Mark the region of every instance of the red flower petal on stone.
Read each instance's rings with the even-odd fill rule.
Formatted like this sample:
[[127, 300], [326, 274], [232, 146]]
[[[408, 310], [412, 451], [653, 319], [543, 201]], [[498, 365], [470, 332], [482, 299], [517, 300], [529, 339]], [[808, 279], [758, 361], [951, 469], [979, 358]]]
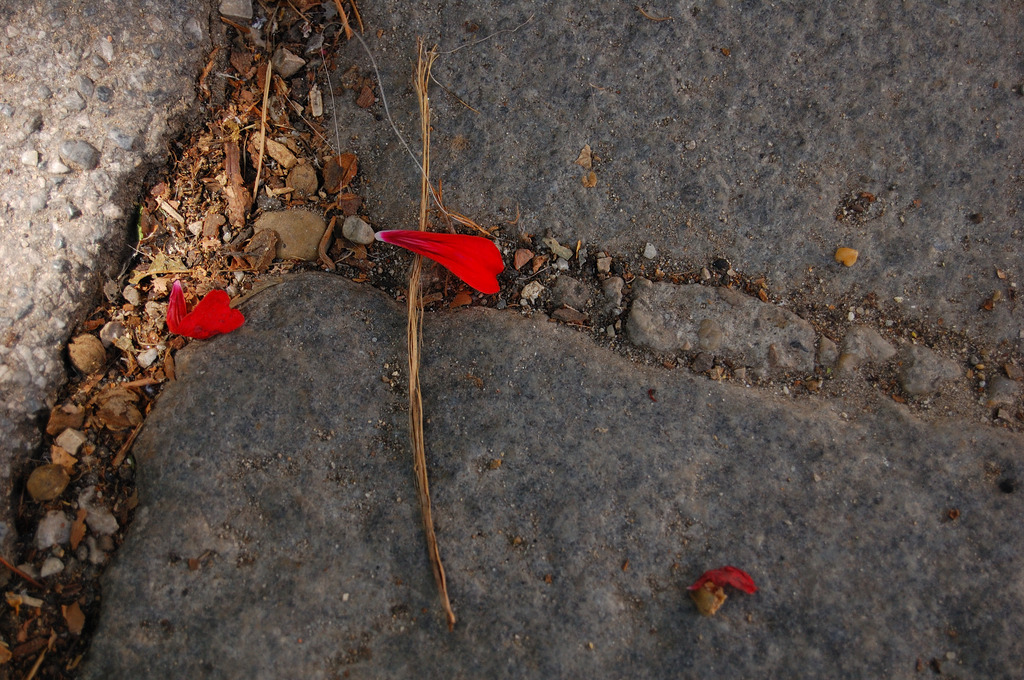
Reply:
[[744, 571], [732, 566], [724, 566], [724, 567], [707, 571], [693, 584], [688, 586], [687, 590], [697, 590], [709, 582], [719, 586], [731, 586], [749, 594], [754, 594], [758, 590], [751, 576]]
[[222, 290], [213, 290], [202, 299], [191, 312], [186, 312], [186, 305], [180, 281], [174, 281], [167, 311], [167, 327], [173, 333], [197, 339], [206, 339], [216, 335], [231, 332], [244, 324], [244, 316], [239, 310], [231, 308], [229, 296]]
[[496, 276], [504, 270], [501, 254], [496, 245], [489, 239], [477, 236], [406, 230], [385, 230], [376, 233], [376, 239], [402, 247], [440, 263], [460, 279], [476, 290], [486, 294], [494, 294], [500, 290]]

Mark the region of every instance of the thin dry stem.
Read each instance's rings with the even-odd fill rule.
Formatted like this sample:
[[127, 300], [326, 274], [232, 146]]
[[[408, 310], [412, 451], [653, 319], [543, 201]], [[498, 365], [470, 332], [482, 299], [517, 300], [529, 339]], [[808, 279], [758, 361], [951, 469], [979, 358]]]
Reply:
[[[422, 293], [420, 285], [423, 258], [415, 254], [410, 272], [408, 296], [408, 316], [407, 335], [409, 367], [409, 425], [418, 495], [426, 538], [428, 554], [437, 584], [449, 629], [453, 630], [456, 618], [450, 604], [444, 571], [433, 525], [426, 463], [425, 440], [423, 430], [422, 396], [419, 379], [420, 347], [422, 336]], [[427, 213], [431, 190], [429, 182], [430, 112], [428, 94], [429, 73], [436, 55], [434, 51], [425, 51], [423, 44], [419, 40], [415, 87], [419, 101], [421, 118], [421, 130], [423, 142], [419, 227], [421, 231], [427, 229]]]
[[347, 14], [342, 6], [341, 0], [334, 0], [335, 5], [342, 22], [344, 31], [347, 39], [351, 39], [353, 32], [349, 23]]
[[269, 93], [272, 76], [272, 61], [268, 58], [266, 65], [265, 85], [262, 108], [261, 127], [258, 162], [252, 195], [253, 201], [257, 198], [264, 157], [265, 147], [267, 110], [269, 99]]

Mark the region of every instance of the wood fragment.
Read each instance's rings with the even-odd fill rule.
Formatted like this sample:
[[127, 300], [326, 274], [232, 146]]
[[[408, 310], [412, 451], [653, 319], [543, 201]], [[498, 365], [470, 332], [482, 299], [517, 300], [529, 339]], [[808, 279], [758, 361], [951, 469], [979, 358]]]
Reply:
[[[420, 355], [420, 341], [422, 337], [422, 315], [423, 303], [420, 282], [422, 270], [422, 257], [415, 254], [410, 272], [408, 292], [408, 316], [407, 335], [409, 366], [409, 417], [410, 433], [418, 495], [429, 557], [450, 632], [454, 628], [456, 618], [450, 604], [444, 571], [433, 525], [426, 465], [425, 441], [423, 429], [422, 396], [419, 379]], [[426, 51], [421, 38], [418, 42], [418, 54], [415, 87], [420, 107], [422, 144], [422, 163], [419, 230], [426, 231], [428, 202], [432, 193], [429, 180], [430, 116], [429, 100], [427, 94], [430, 69], [437, 55], [434, 50]]]
[[244, 227], [247, 215], [252, 202], [252, 197], [245, 187], [240, 166], [240, 150], [237, 141], [229, 140], [224, 143], [224, 166], [227, 183], [223, 190], [228, 201], [227, 214], [229, 223], [237, 230]]
[[206, 99], [210, 99], [210, 90], [206, 83], [206, 80], [215, 65], [216, 58], [221, 48], [220, 46], [216, 46], [211, 52], [207, 63], [200, 74], [199, 85], [200, 90], [204, 95]]
[[337, 216], [333, 215], [318, 245], [318, 258], [321, 264], [331, 271], [337, 270], [335, 264], [328, 254], [328, 250], [332, 243]]

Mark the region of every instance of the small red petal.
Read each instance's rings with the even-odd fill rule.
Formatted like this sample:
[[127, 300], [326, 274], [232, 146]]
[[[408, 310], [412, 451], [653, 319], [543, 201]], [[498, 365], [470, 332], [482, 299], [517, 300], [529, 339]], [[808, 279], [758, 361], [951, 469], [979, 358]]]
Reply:
[[757, 588], [751, 576], [741, 569], [731, 566], [724, 567], [707, 571], [693, 584], [686, 589], [691, 590], [696, 590], [700, 588], [706, 583], [710, 582], [719, 586], [731, 586], [749, 594], [757, 593]]
[[405, 248], [440, 263], [460, 279], [475, 289], [486, 294], [493, 294], [501, 290], [496, 276], [503, 271], [504, 267], [500, 251], [492, 241], [483, 237], [457, 234], [448, 234], [409, 230], [386, 230], [375, 233], [377, 239]]
[[207, 339], [216, 335], [231, 332], [244, 324], [244, 316], [239, 310], [230, 308], [230, 298], [224, 290], [214, 290], [207, 294], [190, 313], [184, 314], [185, 305], [183, 293], [179, 282], [175, 281], [168, 307], [167, 325], [170, 332], [197, 339]]
[[175, 280], [173, 284], [168, 306], [166, 319], [168, 328], [170, 332], [178, 334], [182, 318], [186, 315], [186, 305], [180, 281]]

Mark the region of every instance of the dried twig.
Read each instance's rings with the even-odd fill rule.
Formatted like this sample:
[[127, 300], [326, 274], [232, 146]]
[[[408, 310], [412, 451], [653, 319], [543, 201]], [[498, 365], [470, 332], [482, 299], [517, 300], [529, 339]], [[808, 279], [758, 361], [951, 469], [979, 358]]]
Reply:
[[36, 588], [42, 589], [44, 586], [29, 575], [12, 564], [4, 558], [0, 556], [0, 564]]
[[[415, 254], [410, 272], [408, 296], [408, 318], [407, 333], [409, 368], [409, 425], [418, 495], [427, 544], [428, 554], [440, 594], [449, 629], [453, 630], [456, 619], [449, 600], [444, 569], [441, 560], [433, 525], [426, 465], [425, 442], [423, 430], [422, 396], [419, 379], [420, 343], [422, 336], [422, 292], [420, 286], [422, 257]], [[432, 193], [429, 181], [430, 116], [428, 90], [430, 69], [437, 54], [432, 50], [426, 52], [421, 39], [418, 43], [418, 55], [415, 87], [419, 102], [421, 118], [422, 150], [421, 198], [419, 221], [419, 230], [426, 230], [428, 205]]]
[[337, 215], [333, 216], [318, 245], [318, 258], [320, 262], [331, 271], [336, 271], [335, 263], [331, 259], [328, 253], [333, 237], [337, 219]]
[[265, 84], [262, 108], [260, 141], [259, 148], [258, 162], [252, 197], [254, 201], [257, 198], [264, 156], [266, 137], [266, 124], [270, 85], [272, 78], [272, 61], [268, 59], [266, 63]]
[[144, 423], [139, 423], [131, 434], [125, 441], [119, 449], [112, 462], [112, 467], [115, 469], [119, 467], [123, 462], [142, 428]]
[[353, 32], [350, 26], [347, 15], [342, 6], [341, 0], [334, 0], [335, 5], [342, 22], [344, 31], [347, 39], [351, 39]]
[[650, 14], [641, 6], [637, 6], [636, 9], [645, 17], [652, 21], [657, 22], [669, 21], [672, 18], [668, 16], [660, 17], [654, 16]]

